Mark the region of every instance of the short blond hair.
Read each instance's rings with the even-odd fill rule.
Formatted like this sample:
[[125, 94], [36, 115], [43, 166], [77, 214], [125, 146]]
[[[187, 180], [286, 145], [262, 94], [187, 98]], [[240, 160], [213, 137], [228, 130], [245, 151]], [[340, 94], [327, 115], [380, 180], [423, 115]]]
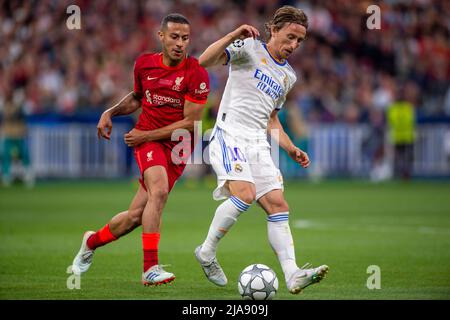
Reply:
[[272, 35], [271, 32], [271, 28], [274, 27], [276, 31], [282, 29], [286, 23], [295, 23], [304, 26], [307, 30], [308, 26], [308, 18], [304, 11], [298, 8], [291, 6], [286, 5], [278, 9], [273, 16], [265, 25], [265, 29], [267, 36], [267, 41], [269, 41]]

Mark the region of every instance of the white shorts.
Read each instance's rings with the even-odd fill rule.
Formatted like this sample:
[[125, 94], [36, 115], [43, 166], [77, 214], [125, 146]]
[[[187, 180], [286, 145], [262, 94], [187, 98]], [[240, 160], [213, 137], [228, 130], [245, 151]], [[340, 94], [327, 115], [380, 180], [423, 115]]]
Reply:
[[279, 189], [283, 190], [283, 179], [280, 171], [275, 165], [271, 156], [270, 147], [266, 136], [251, 140], [235, 135], [230, 134], [216, 126], [210, 141], [209, 150], [210, 162], [217, 176], [218, 184], [212, 195], [215, 200], [221, 200], [230, 197], [230, 193], [225, 183], [230, 180], [236, 180], [247, 181], [255, 184], [256, 192], [256, 200], [272, 190]]

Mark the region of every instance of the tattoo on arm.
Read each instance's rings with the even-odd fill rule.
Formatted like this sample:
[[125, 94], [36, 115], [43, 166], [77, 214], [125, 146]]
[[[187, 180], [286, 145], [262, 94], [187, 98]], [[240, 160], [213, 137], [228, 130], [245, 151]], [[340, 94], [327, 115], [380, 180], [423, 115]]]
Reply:
[[141, 97], [133, 91], [132, 91], [123, 98], [117, 104], [105, 111], [106, 112], [110, 112], [112, 117], [113, 116], [127, 115], [134, 112], [141, 107]]

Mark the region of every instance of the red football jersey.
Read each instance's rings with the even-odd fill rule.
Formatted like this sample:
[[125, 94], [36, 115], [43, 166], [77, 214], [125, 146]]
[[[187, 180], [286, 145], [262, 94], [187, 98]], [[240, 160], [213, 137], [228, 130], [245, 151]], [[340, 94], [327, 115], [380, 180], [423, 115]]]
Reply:
[[[210, 90], [209, 85], [209, 79], [207, 71], [199, 64], [197, 59], [188, 56], [178, 65], [174, 67], [170, 67], [163, 64], [162, 53], [147, 53], [138, 57], [135, 63], [134, 70], [134, 91], [142, 96], [141, 106], [142, 110], [135, 128], [142, 130], [154, 130], [171, 124], [184, 118], [184, 106], [185, 100], [200, 104], [205, 104]], [[170, 140], [170, 138], [161, 142], [165, 145], [172, 149], [178, 142]]]

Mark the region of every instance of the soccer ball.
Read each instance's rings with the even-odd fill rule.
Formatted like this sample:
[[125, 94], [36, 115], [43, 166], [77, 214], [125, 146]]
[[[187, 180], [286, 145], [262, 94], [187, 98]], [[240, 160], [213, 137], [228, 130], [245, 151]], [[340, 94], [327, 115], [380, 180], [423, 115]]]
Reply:
[[240, 294], [244, 300], [269, 300], [273, 299], [278, 289], [278, 281], [277, 277], [275, 273], [272, 269], [267, 266], [263, 264], [252, 264], [245, 268], [241, 273], [239, 277], [238, 284], [238, 289]]

